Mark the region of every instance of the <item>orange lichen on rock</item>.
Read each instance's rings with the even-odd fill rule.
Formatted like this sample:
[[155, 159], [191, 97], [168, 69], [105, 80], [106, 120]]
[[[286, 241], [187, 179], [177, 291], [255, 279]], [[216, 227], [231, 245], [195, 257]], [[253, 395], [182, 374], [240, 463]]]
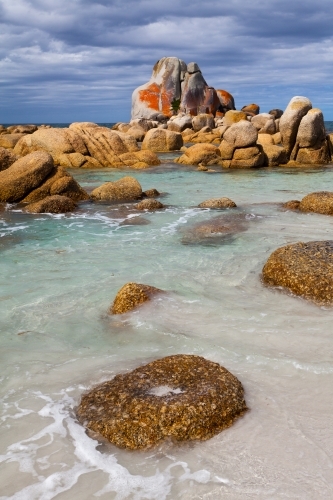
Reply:
[[159, 111], [160, 93], [160, 87], [157, 83], [152, 83], [145, 89], [139, 91], [140, 100], [145, 102], [148, 104], [149, 108]]

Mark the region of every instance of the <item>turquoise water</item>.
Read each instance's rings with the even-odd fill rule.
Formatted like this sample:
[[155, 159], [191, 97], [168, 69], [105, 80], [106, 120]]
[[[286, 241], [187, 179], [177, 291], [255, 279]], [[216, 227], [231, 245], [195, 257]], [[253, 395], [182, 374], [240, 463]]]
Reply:
[[[273, 249], [295, 241], [333, 239], [333, 217], [282, 211], [280, 203], [317, 190], [333, 190], [333, 168], [274, 169], [204, 172], [166, 162], [159, 167], [145, 171], [70, 171], [88, 191], [108, 180], [115, 180], [126, 174], [136, 176], [144, 190], [154, 187], [160, 191], [166, 208], [155, 212], [137, 212], [130, 203], [121, 206], [85, 203], [71, 216], [25, 215], [17, 208], [0, 212], [1, 290], [0, 300], [2, 425], [0, 431], [1, 486], [0, 499], [62, 500], [91, 499], [186, 499], [331, 498], [333, 494], [332, 410], [333, 358], [331, 353], [333, 309], [317, 306], [278, 290], [272, 290], [262, 285], [259, 273]], [[95, 384], [157, 358], [176, 353], [198, 354], [222, 364], [238, 377], [244, 385], [249, 412], [232, 427], [209, 441], [176, 446], [166, 443], [148, 452], [128, 452], [89, 438], [76, 420], [74, 410], [83, 392]], [[108, 310], [119, 288], [128, 281], [151, 284], [169, 292], [132, 313], [118, 317], [108, 316]], [[196, 224], [216, 219], [237, 221], [235, 233], [229, 238], [200, 238], [195, 230]], [[195, 208], [206, 198], [228, 196], [237, 203], [238, 209], [217, 212]], [[160, 157], [167, 162], [177, 154], [165, 154]]]

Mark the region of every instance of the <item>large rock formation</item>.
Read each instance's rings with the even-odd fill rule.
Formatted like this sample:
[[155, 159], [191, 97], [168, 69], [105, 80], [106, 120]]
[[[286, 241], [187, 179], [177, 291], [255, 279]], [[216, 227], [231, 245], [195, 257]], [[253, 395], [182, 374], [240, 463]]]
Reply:
[[229, 426], [247, 410], [243, 387], [239, 380], [227, 370], [218, 364], [194, 355], [174, 355], [157, 360], [99, 385], [83, 396], [77, 411], [78, 420], [90, 430], [96, 432], [117, 446], [129, 449], [147, 449], [171, 437], [176, 441], [207, 440]]
[[169, 130], [157, 128], [158, 129], [152, 129], [148, 131], [142, 143], [142, 150], [150, 150], [156, 152], [163, 152], [179, 150], [183, 145], [183, 139], [181, 134], [177, 132], [173, 132]]
[[0, 171], [5, 170], [11, 166], [11, 165], [17, 161], [18, 157], [18, 156], [14, 154], [11, 150], [1, 147], [0, 148]]
[[265, 283], [272, 286], [283, 287], [295, 294], [314, 301], [319, 304], [333, 304], [333, 241], [317, 241], [313, 242], [303, 243], [302, 242], [285, 246], [274, 251], [267, 261], [263, 269], [263, 279]]
[[198, 65], [194, 62], [187, 64], [183, 61], [175, 57], [164, 57], [154, 65], [152, 75], [148, 82], [134, 90], [132, 98], [132, 118], [143, 118], [156, 119], [162, 121], [171, 116], [180, 109], [186, 113], [194, 116], [200, 113], [211, 113], [215, 115], [217, 111], [224, 112], [229, 109], [234, 109], [234, 101], [232, 96], [228, 92], [221, 90], [216, 90], [208, 85], [204, 78]]

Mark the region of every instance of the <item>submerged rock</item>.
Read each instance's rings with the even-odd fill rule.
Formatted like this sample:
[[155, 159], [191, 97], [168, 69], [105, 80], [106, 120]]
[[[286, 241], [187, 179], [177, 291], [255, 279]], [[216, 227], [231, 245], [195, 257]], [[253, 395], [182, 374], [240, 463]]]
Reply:
[[215, 209], [232, 208], [237, 207], [236, 203], [231, 200], [232, 199], [225, 197], [221, 197], [223, 198], [214, 198], [206, 200], [202, 202], [197, 206], [200, 208], [206, 208]]
[[105, 201], [128, 201], [133, 200], [140, 199], [142, 195], [142, 189], [140, 184], [135, 178], [128, 176], [122, 178], [117, 181], [111, 182], [107, 182], [100, 186], [94, 189], [91, 193], [91, 197], [96, 200]]
[[316, 241], [305, 243], [301, 242], [294, 244], [285, 246], [274, 251], [267, 261], [263, 269], [263, 280], [267, 285], [283, 287], [289, 290], [295, 294], [304, 298], [312, 300], [319, 304], [333, 304], [333, 241]]
[[206, 440], [232, 425], [235, 420], [244, 414], [247, 409], [244, 397], [244, 390], [240, 381], [226, 369], [218, 364], [195, 355], [174, 355], [157, 360], [138, 368], [127, 374], [118, 375], [112, 380], [99, 385], [83, 396], [77, 411], [78, 420], [90, 430], [100, 434], [118, 447], [130, 449], [147, 449], [169, 438], [179, 441]]
[[150, 300], [155, 295], [163, 291], [152, 286], [130, 282], [126, 284], [119, 290], [111, 307], [109, 311], [113, 314], [122, 314], [130, 311], [135, 308], [139, 305]]
[[333, 192], [321, 191], [323, 192], [315, 192], [305, 196], [301, 201], [299, 205], [299, 209], [304, 212], [313, 212], [321, 214], [329, 215], [333, 215]]
[[156, 189], [154, 187], [143, 192], [143, 196], [147, 197], [148, 198], [156, 198], [156, 197], [160, 196], [161, 193]]
[[53, 195], [45, 198], [40, 201], [27, 205], [25, 209], [27, 212], [34, 213], [50, 213], [57, 214], [71, 212], [77, 207], [76, 203], [70, 198], [66, 196], [57, 195]]

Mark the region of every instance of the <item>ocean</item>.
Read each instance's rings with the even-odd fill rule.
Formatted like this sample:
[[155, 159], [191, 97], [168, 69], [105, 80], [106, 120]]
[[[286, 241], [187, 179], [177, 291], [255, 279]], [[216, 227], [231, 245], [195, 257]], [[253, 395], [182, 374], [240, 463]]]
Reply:
[[[333, 498], [333, 399], [332, 308], [317, 306], [282, 290], [269, 288], [261, 282], [262, 267], [271, 253], [278, 247], [295, 242], [333, 239], [333, 217], [284, 211], [280, 203], [320, 190], [333, 191], [333, 165], [321, 168], [265, 168], [249, 170], [220, 170], [203, 172], [171, 162], [179, 153], [160, 154], [162, 166], [145, 170], [71, 170], [71, 174], [89, 191], [104, 182], [116, 180], [125, 175], [136, 177], [144, 189], [157, 188], [162, 194], [160, 199], [167, 208], [140, 214], [131, 204], [111, 205], [86, 202], [70, 215], [24, 214], [18, 207], [0, 212], [1, 289], [0, 296], [0, 340], [1, 358], [0, 499], [28, 500], [143, 499], [229, 499], [297, 499], [308, 500]], [[250, 410], [231, 427], [207, 441], [178, 444], [165, 443], [149, 451], [127, 451], [89, 437], [75, 417], [75, 410], [83, 393], [97, 384], [160, 357], [177, 353], [196, 354], [221, 364], [237, 376], [244, 386], [246, 402]], [[112, 317], [108, 310], [118, 290], [129, 281], [153, 285], [168, 292], [130, 313]], [[217, 217], [234, 218], [242, 223], [231, 237], [199, 238], [194, 225]], [[218, 211], [197, 208], [198, 203], [209, 198], [226, 196], [236, 201], [237, 209]]]

